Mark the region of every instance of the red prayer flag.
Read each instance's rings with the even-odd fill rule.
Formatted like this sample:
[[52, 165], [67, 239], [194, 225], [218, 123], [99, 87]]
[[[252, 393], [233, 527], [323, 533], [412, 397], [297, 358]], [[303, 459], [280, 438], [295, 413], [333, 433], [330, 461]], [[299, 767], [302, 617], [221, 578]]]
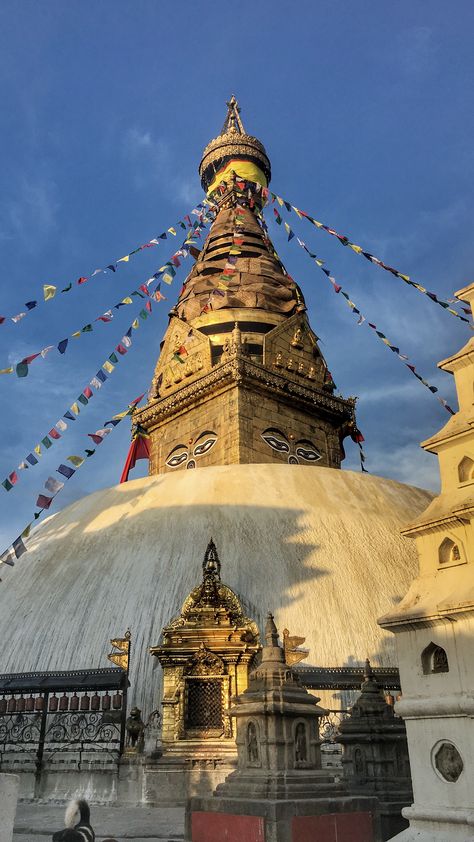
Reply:
[[89, 400], [93, 395], [93, 393], [89, 386], [86, 386], [83, 391], [83, 393]]
[[52, 438], [57, 440], [57, 439], [61, 438], [61, 436], [59, 432], [54, 428], [53, 428], [48, 432], [48, 436]]
[[87, 277], [81, 277], [77, 280], [77, 284], [81, 285], [81, 284], [85, 283], [88, 279]]
[[137, 461], [140, 459], [150, 459], [149, 436], [138, 433], [135, 437], [130, 446], [120, 480], [120, 484], [128, 481], [129, 473], [135, 466]]
[[42, 494], [39, 494], [39, 495], [36, 502], [36, 506], [41, 509], [48, 509], [50, 506], [52, 502], [53, 498]]

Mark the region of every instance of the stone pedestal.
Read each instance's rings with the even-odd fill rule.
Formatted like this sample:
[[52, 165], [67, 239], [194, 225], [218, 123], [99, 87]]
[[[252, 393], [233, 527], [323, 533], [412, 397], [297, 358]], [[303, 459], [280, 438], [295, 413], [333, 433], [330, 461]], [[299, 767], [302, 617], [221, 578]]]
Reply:
[[13, 834], [13, 828], [16, 812], [19, 784], [19, 779], [17, 775], [4, 774], [0, 774], [0, 842], [12, 842]]
[[250, 672], [248, 689], [236, 698], [230, 712], [237, 722], [238, 766], [216, 790], [213, 797], [190, 799], [186, 819], [186, 838], [192, 842], [288, 842], [307, 842], [317, 839], [321, 842], [379, 842], [380, 836], [376, 799], [362, 796], [349, 797], [341, 783], [335, 783], [331, 775], [321, 769], [319, 719], [325, 712], [317, 703], [317, 699], [300, 686], [293, 670], [285, 663], [273, 617], [269, 614], [265, 631], [266, 644], [263, 649], [261, 663]]

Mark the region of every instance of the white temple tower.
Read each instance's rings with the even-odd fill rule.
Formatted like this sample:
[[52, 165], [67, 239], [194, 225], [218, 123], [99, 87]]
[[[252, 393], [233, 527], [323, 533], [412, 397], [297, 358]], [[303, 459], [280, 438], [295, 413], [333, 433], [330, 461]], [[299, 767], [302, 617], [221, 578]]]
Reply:
[[[403, 811], [410, 824], [409, 828], [395, 838], [398, 842], [464, 842], [474, 839], [474, 731], [472, 721], [474, 714], [474, 527], [472, 521], [474, 514], [474, 337], [459, 352], [439, 364], [441, 368], [454, 374], [460, 409], [438, 433], [422, 444], [425, 450], [438, 454], [441, 474], [441, 493], [402, 534], [415, 538], [419, 556], [419, 573], [405, 597], [395, 610], [381, 618], [380, 625], [396, 634], [403, 696], [396, 709], [406, 722], [415, 804]], [[474, 305], [474, 287], [474, 283], [456, 294], [459, 299]]]

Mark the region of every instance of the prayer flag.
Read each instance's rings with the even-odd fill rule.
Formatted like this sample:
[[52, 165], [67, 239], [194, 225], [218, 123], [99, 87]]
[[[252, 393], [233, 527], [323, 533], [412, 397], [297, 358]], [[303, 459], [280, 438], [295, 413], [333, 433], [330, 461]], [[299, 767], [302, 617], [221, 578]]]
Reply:
[[27, 550], [25, 546], [21, 537], [18, 537], [12, 544], [15, 555], [18, 560]]
[[81, 277], [77, 279], [77, 284], [80, 285], [84, 284], [88, 279], [87, 277]]
[[88, 398], [83, 394], [77, 397], [79, 398], [77, 399], [81, 404], [85, 405], [84, 406], [88, 404]]
[[97, 373], [96, 376], [103, 384], [106, 381], [107, 377], [107, 376], [101, 368]]
[[67, 338], [59, 342], [58, 346], [57, 346], [59, 353], [64, 354], [67, 347], [68, 343], [69, 340]]
[[45, 436], [41, 441], [41, 442], [46, 449], [49, 449], [52, 445], [52, 443], [48, 436]]
[[68, 410], [65, 414], [64, 412], [64, 417], [68, 419], [69, 420], [75, 421], [76, 420], [76, 416], [71, 412]]
[[69, 461], [77, 468], [81, 466], [85, 460], [81, 457], [76, 455], [71, 455], [67, 457], [68, 461]]
[[32, 454], [34, 453], [31, 453], [26, 456], [26, 461], [30, 463], [29, 464], [33, 466], [37, 464], [38, 463], [38, 459]]
[[84, 395], [88, 398], [90, 399], [93, 395], [93, 393], [89, 386], [86, 386], [83, 391]]
[[43, 285], [44, 296], [44, 300], [46, 301], [51, 299], [55, 296], [57, 288], [53, 285], [49, 284], [44, 284], [46, 285]]
[[70, 410], [73, 412], [77, 415], [81, 414], [80, 413], [80, 409], [76, 401], [71, 405]]
[[41, 509], [48, 509], [50, 506], [52, 502], [53, 498], [42, 494], [39, 494], [36, 502], [36, 506]]
[[67, 429], [67, 425], [61, 418], [55, 425], [55, 427], [59, 430], [63, 432]]
[[1, 484], [6, 489], [4, 490], [9, 491], [13, 488], [13, 484], [7, 479], [5, 479]]
[[45, 483], [45, 487], [50, 493], [54, 495], [60, 491], [64, 487], [64, 483], [60, 481], [55, 479], [54, 477], [50, 476]]
[[98, 377], [93, 377], [91, 381], [90, 382], [92, 386], [96, 389], [100, 389], [102, 385], [102, 383], [96, 378]]
[[72, 477], [72, 476], [75, 472], [76, 471], [72, 468], [61, 463], [57, 469], [57, 471], [68, 479]]
[[49, 431], [48, 436], [56, 440], [60, 438], [61, 438], [60, 433], [54, 428], [53, 428]]
[[114, 369], [114, 367], [108, 360], [103, 363], [103, 368], [109, 373], [111, 373]]
[[16, 365], [16, 373], [19, 378], [26, 377], [28, 374], [28, 364], [24, 362], [21, 362]]

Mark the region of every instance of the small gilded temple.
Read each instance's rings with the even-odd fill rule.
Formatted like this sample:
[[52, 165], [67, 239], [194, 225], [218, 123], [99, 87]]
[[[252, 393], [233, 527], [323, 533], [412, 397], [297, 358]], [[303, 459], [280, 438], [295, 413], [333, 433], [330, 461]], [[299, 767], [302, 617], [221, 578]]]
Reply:
[[[400, 528], [424, 510], [432, 497], [428, 492], [369, 474], [343, 470], [343, 439], [356, 436], [355, 399], [339, 396], [306, 309], [302, 280], [291, 277], [274, 249], [263, 218], [262, 197], [271, 179], [270, 159], [261, 141], [245, 132], [237, 103], [232, 97], [221, 133], [205, 148], [199, 168], [211, 225], [200, 250], [192, 245], [188, 259], [194, 261], [171, 312], [145, 406], [136, 411], [132, 421], [150, 436], [149, 476], [96, 491], [60, 511], [34, 530], [28, 542], [28, 564], [16, 565], [0, 595], [0, 635], [10, 643], [3, 655], [2, 673], [99, 669], [106, 665], [106, 643], [128, 626], [132, 631], [128, 699], [147, 723], [153, 712], [162, 710], [164, 756], [156, 761], [178, 771], [198, 760], [214, 775], [216, 761], [235, 752], [235, 736], [229, 712], [232, 697], [245, 691], [249, 669], [260, 648], [259, 637], [269, 610], [288, 638], [306, 640], [308, 666], [353, 667], [369, 658], [374, 667], [397, 666], [392, 636], [375, 623], [407, 590], [416, 570], [416, 550], [400, 536]], [[329, 694], [325, 706], [340, 708], [341, 696]]]

